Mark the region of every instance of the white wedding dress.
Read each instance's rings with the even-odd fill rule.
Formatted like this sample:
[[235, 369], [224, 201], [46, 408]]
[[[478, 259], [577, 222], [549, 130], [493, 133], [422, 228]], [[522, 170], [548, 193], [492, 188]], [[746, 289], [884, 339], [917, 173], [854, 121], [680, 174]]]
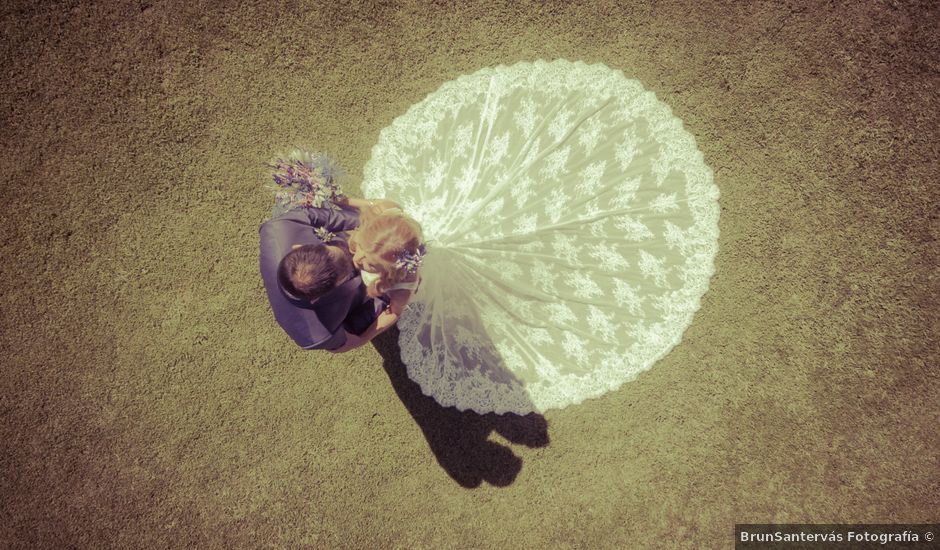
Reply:
[[428, 250], [421, 271], [422, 285], [399, 321], [401, 355], [409, 376], [442, 405], [487, 412], [523, 414], [568, 406], [613, 390], [649, 368], [678, 344], [700, 303], [713, 271], [718, 238], [719, 192], [696, 144], [670, 109], [637, 82], [604, 65], [556, 60], [487, 68], [447, 83], [383, 129], [364, 170], [363, 193], [368, 198], [388, 197], [399, 202], [423, 226]]

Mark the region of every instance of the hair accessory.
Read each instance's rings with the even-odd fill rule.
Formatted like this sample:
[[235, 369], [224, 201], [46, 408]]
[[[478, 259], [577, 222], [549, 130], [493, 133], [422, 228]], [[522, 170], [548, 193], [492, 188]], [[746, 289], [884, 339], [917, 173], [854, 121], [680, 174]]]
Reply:
[[272, 171], [273, 185], [269, 185], [279, 200], [288, 208], [300, 206], [307, 207], [328, 207], [338, 211], [345, 198], [336, 180], [339, 170], [327, 156], [317, 153], [313, 153], [296, 147], [290, 154], [280, 156], [268, 164]]
[[403, 269], [409, 273], [416, 273], [421, 266], [423, 258], [426, 253], [426, 248], [424, 244], [420, 244], [415, 252], [405, 251], [398, 256], [397, 256], [395, 264], [396, 268]]

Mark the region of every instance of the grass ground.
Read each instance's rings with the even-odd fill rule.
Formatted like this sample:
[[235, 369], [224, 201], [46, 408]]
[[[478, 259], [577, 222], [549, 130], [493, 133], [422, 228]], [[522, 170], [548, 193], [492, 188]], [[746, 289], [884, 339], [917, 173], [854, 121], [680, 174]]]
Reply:
[[[612, 2], [354, 3], [156, 1], [14, 1], [0, 7], [2, 162], [0, 264], [0, 416], [0, 543], [5, 547], [268, 547], [717, 548], [730, 547], [735, 522], [923, 522], [939, 520], [938, 302], [940, 43], [935, 2]], [[439, 408], [405, 377], [391, 337], [342, 356], [298, 351], [272, 320], [257, 271], [257, 227], [269, 211], [271, 197], [260, 190], [264, 160], [288, 145], [307, 142], [325, 148], [357, 178], [382, 127], [444, 82], [487, 65], [558, 57], [604, 63], [642, 81], [675, 111], [698, 142], [721, 190], [721, 241], [711, 288], [679, 347], [652, 369], [613, 394], [537, 418], [482, 417]]]

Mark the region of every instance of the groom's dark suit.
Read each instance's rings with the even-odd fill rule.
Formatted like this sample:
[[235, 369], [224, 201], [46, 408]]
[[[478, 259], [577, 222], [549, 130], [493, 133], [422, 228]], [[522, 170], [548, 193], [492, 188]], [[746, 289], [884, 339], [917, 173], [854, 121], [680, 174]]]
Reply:
[[335, 211], [328, 208], [294, 208], [260, 225], [260, 269], [267, 295], [276, 320], [298, 345], [305, 350], [320, 349], [337, 349], [346, 342], [345, 332], [360, 334], [371, 325], [384, 306], [383, 302], [368, 297], [359, 274], [319, 298], [312, 305], [308, 300], [295, 298], [284, 292], [278, 282], [277, 272], [279, 263], [295, 244], [303, 245], [322, 242], [313, 231], [320, 226], [345, 241], [344, 232], [356, 228], [359, 222], [358, 213], [346, 210]]

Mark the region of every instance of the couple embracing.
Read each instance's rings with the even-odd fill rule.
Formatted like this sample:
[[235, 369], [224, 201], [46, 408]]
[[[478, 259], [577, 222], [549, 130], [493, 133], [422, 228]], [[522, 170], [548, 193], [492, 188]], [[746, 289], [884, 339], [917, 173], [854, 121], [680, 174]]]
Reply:
[[320, 349], [338, 353], [356, 349], [395, 324], [420, 282], [418, 273], [424, 249], [420, 224], [405, 215], [397, 204], [389, 200], [370, 201], [343, 196], [333, 184], [333, 176], [324, 157], [309, 156], [274, 163], [274, 179], [279, 188], [273, 217], [260, 227], [260, 269], [267, 296], [277, 322], [300, 347], [306, 350]]

